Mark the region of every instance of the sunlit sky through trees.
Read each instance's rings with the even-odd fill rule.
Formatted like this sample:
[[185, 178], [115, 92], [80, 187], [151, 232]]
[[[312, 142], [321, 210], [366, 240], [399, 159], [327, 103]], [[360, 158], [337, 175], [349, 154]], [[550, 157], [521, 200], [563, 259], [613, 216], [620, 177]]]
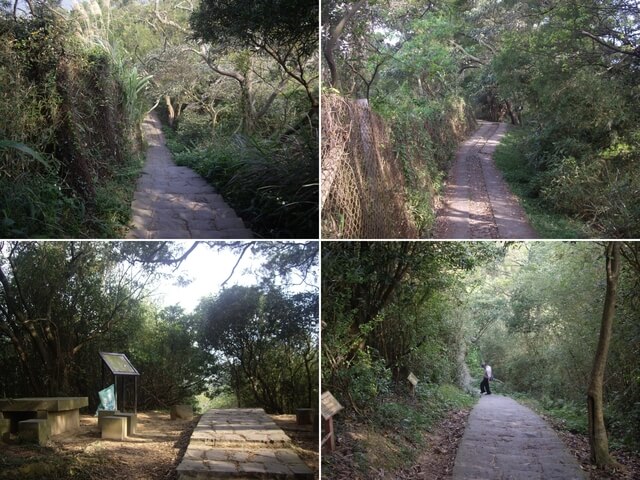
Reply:
[[[201, 298], [217, 294], [222, 288], [222, 284], [230, 275], [236, 263], [239, 254], [226, 250], [219, 250], [212, 249], [206, 245], [199, 245], [178, 268], [174, 266], [164, 266], [158, 270], [171, 275], [167, 278], [160, 280], [150, 295], [150, 299], [162, 306], [180, 305], [188, 312], [193, 311]], [[261, 257], [256, 257], [248, 251], [238, 265], [233, 275], [226, 283], [226, 287], [237, 285], [249, 286], [259, 283], [260, 279], [255, 271], [260, 267], [262, 261]], [[299, 292], [313, 288], [300, 282], [300, 278], [291, 278], [292, 284], [286, 287], [292, 292]], [[184, 251], [191, 246], [192, 242], [176, 242], [184, 246]], [[306, 283], [312, 283], [317, 286], [316, 279], [309, 277]]]

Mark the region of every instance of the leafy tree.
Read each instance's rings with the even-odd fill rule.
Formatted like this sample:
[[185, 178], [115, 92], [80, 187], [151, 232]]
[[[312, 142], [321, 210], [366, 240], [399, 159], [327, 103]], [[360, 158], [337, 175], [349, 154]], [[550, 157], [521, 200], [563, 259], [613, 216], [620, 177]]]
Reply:
[[239, 404], [244, 401], [239, 395], [242, 385], [247, 386], [253, 398], [250, 402], [264, 407], [269, 411], [278, 413], [291, 412], [297, 407], [313, 405], [317, 394], [316, 382], [317, 368], [317, 339], [315, 333], [317, 322], [317, 296], [307, 293], [288, 295], [276, 288], [265, 290], [255, 287], [244, 287], [236, 286], [224, 290], [216, 297], [208, 301], [204, 306], [203, 333], [206, 345], [216, 353], [218, 361], [225, 364], [237, 395]]
[[221, 45], [249, 46], [257, 48], [274, 59], [278, 63], [285, 73], [303, 86], [312, 108], [317, 107], [318, 101], [315, 95], [313, 82], [316, 76], [309, 77], [309, 69], [313, 73], [313, 68], [307, 64], [308, 59], [314, 56], [317, 44], [317, 25], [318, 11], [316, 2], [305, 0], [274, 0], [266, 2], [254, 0], [237, 0], [233, 1], [205, 0], [200, 5], [200, 9], [191, 16], [191, 24], [197, 38], [202, 40]]
[[144, 272], [136, 272], [132, 265], [123, 265], [118, 251], [109, 244], [83, 243], [16, 243], [3, 245], [3, 257], [0, 266], [0, 282], [2, 289], [0, 312], [0, 332], [10, 340], [20, 362], [21, 370], [33, 393], [41, 395], [68, 395], [74, 390], [71, 380], [76, 357], [80, 351], [104, 335], [136, 311], [149, 275]]
[[141, 374], [139, 402], [142, 407], [163, 406], [167, 408], [175, 404], [187, 401], [206, 390], [206, 381], [208, 377], [208, 367], [211, 360], [206, 352], [197, 345], [198, 332], [195, 319], [185, 313], [180, 306], [172, 306], [155, 313], [155, 318], [150, 318], [136, 334], [129, 351], [131, 360]]

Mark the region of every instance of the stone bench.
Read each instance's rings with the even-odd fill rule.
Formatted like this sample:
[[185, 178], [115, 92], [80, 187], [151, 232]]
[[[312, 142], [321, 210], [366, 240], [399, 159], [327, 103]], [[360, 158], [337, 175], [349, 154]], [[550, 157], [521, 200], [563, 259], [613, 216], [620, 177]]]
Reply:
[[39, 419], [46, 420], [51, 434], [52, 435], [74, 430], [79, 429], [80, 425], [79, 418], [79, 409], [88, 406], [88, 397], [42, 397], [38, 398], [0, 399], [0, 408], [5, 418], [10, 419], [10, 431], [14, 434], [18, 434], [18, 424], [22, 421], [32, 419]]
[[125, 412], [117, 412], [112, 416], [125, 418], [126, 422], [126, 432], [127, 436], [131, 436], [135, 434], [137, 429], [137, 416], [135, 413]]
[[127, 436], [127, 418], [122, 416], [102, 416], [101, 434], [101, 438], [113, 440], [124, 441]]
[[21, 441], [40, 444], [39, 445], [44, 447], [50, 436], [50, 430], [49, 425], [46, 419], [31, 419], [25, 420], [19, 422], [18, 434]]

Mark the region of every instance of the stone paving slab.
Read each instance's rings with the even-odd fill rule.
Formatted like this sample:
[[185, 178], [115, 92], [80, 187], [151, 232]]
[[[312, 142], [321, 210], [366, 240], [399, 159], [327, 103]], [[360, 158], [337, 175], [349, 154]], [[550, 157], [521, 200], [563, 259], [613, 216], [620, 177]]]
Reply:
[[190, 168], [174, 165], [170, 151], [166, 148], [159, 120], [153, 112], [143, 122], [143, 131], [149, 146], [142, 174], [138, 181], [132, 204], [132, 224], [127, 238], [142, 239], [165, 238], [196, 238], [245, 239], [254, 237], [252, 233], [212, 186]]
[[467, 425], [456, 456], [453, 472], [453, 480], [474, 479], [496, 480], [517, 479], [535, 480], [540, 479], [585, 480], [585, 476], [574, 457], [570, 455], [554, 431], [537, 414], [508, 397], [493, 394], [483, 397], [470, 414]]
[[268, 479], [274, 478], [283, 479], [313, 479], [313, 473], [290, 447], [290, 439], [262, 409], [220, 409], [210, 410], [203, 414], [191, 437], [190, 442], [182, 461], [177, 469], [179, 480], [194, 480], [218, 478], [249, 479], [257, 478]]

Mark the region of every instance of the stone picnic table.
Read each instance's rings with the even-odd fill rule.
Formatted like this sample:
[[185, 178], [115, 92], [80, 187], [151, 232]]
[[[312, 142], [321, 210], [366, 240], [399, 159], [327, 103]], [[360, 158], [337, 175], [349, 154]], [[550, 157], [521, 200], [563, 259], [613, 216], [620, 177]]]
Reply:
[[35, 419], [46, 420], [51, 436], [80, 428], [79, 415], [79, 409], [88, 406], [88, 397], [36, 397], [34, 398], [10, 398], [0, 399], [0, 411], [5, 418], [11, 421], [11, 433], [17, 434], [20, 421]]

